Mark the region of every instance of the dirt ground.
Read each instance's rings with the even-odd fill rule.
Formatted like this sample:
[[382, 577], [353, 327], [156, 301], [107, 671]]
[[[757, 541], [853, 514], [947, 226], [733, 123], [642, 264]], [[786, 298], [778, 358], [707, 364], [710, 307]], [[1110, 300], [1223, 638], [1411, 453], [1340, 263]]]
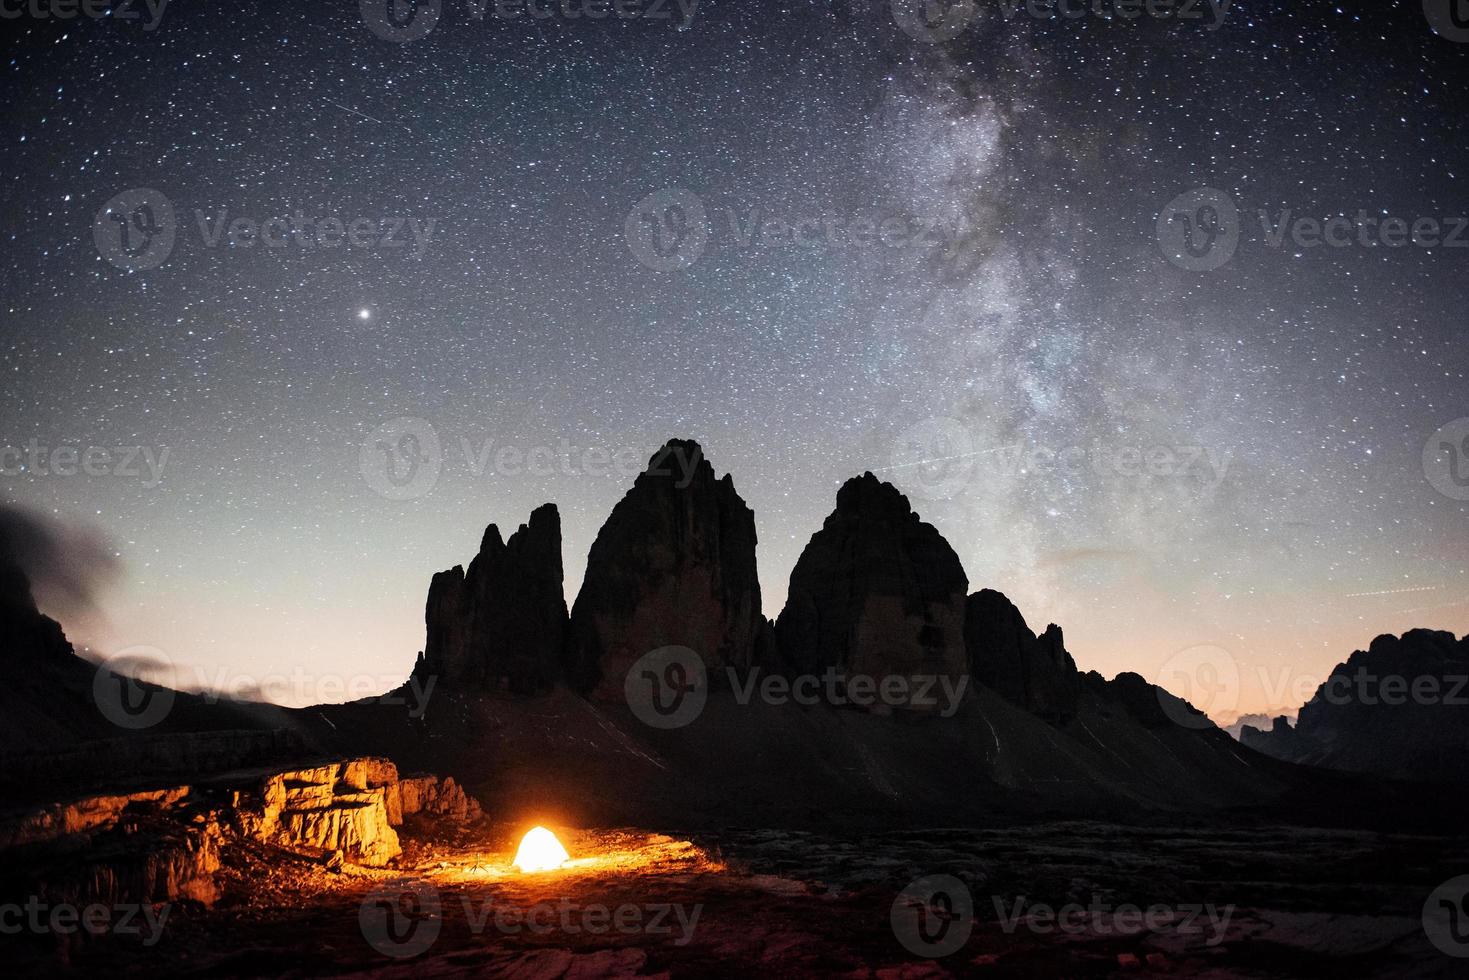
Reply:
[[225, 854], [224, 897], [212, 908], [172, 906], [155, 942], [117, 935], [19, 947], [10, 964], [26, 972], [65, 973], [188, 976], [318, 976], [322, 975], [568, 977], [667, 975], [709, 977], [766, 975], [1084, 977], [1173, 975], [1220, 977], [1460, 977], [1469, 961], [1444, 954], [1429, 941], [1421, 918], [1426, 898], [1445, 880], [1469, 871], [1469, 840], [1286, 828], [1145, 828], [1070, 822], [1004, 830], [938, 830], [838, 838], [790, 831], [732, 831], [688, 837], [633, 829], [588, 831], [554, 827], [573, 859], [560, 870], [525, 875], [509, 867], [522, 827], [488, 826], [439, 833], [422, 824], [405, 828], [405, 853], [393, 869], [333, 869], [256, 845], [232, 845]]

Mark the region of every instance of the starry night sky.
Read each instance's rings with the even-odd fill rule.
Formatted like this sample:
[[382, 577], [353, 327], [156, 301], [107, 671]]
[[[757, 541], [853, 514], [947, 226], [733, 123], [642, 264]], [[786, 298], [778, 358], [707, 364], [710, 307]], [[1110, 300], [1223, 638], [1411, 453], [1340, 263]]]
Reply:
[[[168, 447], [160, 484], [123, 474], [65, 476], [12, 466], [0, 480], [5, 501], [108, 536], [122, 568], [97, 610], [66, 625], [101, 655], [144, 644], [208, 680], [293, 671], [401, 680], [422, 644], [422, 604], [431, 572], [470, 560], [487, 522], [509, 531], [547, 499], [563, 510], [568, 601], [576, 596], [589, 543], [640, 462], [670, 436], [697, 438], [756, 512], [766, 615], [779, 612], [790, 568], [845, 478], [869, 469], [897, 483], [958, 551], [974, 588], [1006, 591], [1037, 630], [1057, 620], [1082, 668], [1156, 674], [1177, 653], [1203, 643], [1228, 651], [1245, 675], [1239, 710], [1296, 705], [1332, 665], [1379, 633], [1419, 626], [1469, 630], [1469, 505], [1426, 478], [1423, 449], [1437, 429], [1469, 414], [1469, 248], [1272, 246], [1257, 215], [1451, 217], [1469, 214], [1468, 46], [1435, 35], [1415, 2], [1307, 3], [1235, 0], [1219, 30], [1166, 20], [1049, 22], [989, 13], [945, 44], [905, 34], [887, 2], [702, 2], [684, 30], [671, 20], [470, 19], [467, 0], [449, 0], [429, 36], [400, 44], [370, 33], [356, 4], [171, 3], [153, 32], [140, 22], [6, 20], [0, 280], [0, 445]], [[227, 216], [434, 221], [426, 248], [209, 245], [195, 212], [212, 221]], [[1239, 205], [1241, 242], [1222, 268], [1195, 272], [1166, 259], [1154, 227], [1169, 201], [1196, 188], [1219, 188]], [[93, 220], [115, 195], [139, 187], [161, 192], [176, 211], [176, 244], [157, 268], [128, 272], [99, 252]], [[689, 190], [706, 210], [707, 243], [688, 267], [664, 272], [638, 260], [627, 217], [650, 193]], [[389, 499], [364, 474], [375, 429], [403, 417], [426, 421], [439, 443], [439, 478], [412, 499]], [[498, 448], [571, 447], [571, 464], [537, 472], [492, 460]], [[843, 233], [862, 217], [932, 230], [917, 240], [874, 241]], [[801, 242], [744, 234], [752, 218], [808, 222]], [[1134, 455], [1224, 462], [1138, 477]], [[1086, 464], [1035, 470], [1016, 453], [1084, 452]], [[623, 461], [586, 472], [587, 447]], [[491, 440], [488, 468], [465, 458]]]

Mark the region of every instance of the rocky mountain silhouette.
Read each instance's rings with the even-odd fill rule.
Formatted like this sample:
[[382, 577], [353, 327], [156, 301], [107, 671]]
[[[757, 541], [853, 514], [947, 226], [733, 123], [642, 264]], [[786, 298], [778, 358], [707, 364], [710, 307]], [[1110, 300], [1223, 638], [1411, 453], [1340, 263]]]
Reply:
[[1019, 609], [1002, 594], [993, 590], [985, 589], [968, 596], [965, 607], [965, 640], [969, 665], [977, 681], [1014, 703], [1047, 720], [1064, 724], [1077, 714], [1080, 692], [1080, 678], [1073, 659], [1065, 649], [1061, 628], [1051, 623], [1039, 638], [1031, 631]]
[[871, 677], [926, 675], [958, 677], [967, 673], [964, 630], [966, 576], [955, 552], [932, 525], [923, 522], [896, 488], [867, 473], [846, 482], [837, 493], [836, 507], [804, 549], [791, 574], [787, 603], [774, 624], [781, 665], [788, 671], [819, 673], [831, 667]]
[[602, 526], [589, 552], [586, 575], [571, 612], [565, 674], [572, 688], [602, 699], [621, 700], [626, 669], [640, 657], [665, 646], [684, 646], [697, 652], [715, 677], [724, 667], [748, 668], [768, 642], [768, 628], [761, 614], [760, 588], [756, 571], [756, 534], [753, 513], [736, 491], [730, 474], [718, 479], [698, 442], [674, 439], [659, 449]]
[[[1305, 708], [1293, 737], [1312, 748], [1285, 750], [1284, 733], [1257, 752], [1219, 730], [1191, 706], [1133, 673], [1110, 679], [1079, 671], [1054, 623], [1037, 636], [1005, 595], [987, 588], [972, 593], [954, 550], [896, 489], [865, 473], [838, 488], [835, 508], [796, 562], [788, 601], [774, 626], [762, 614], [753, 516], [728, 475], [718, 478], [698, 443], [673, 439], [655, 454], [600, 530], [589, 555], [586, 576], [569, 616], [563, 599], [560, 518], [553, 504], [540, 507], [507, 540], [490, 524], [469, 567], [434, 574], [425, 605], [425, 647], [404, 689], [359, 702], [297, 709], [176, 692], [142, 681], [126, 681], [74, 655], [58, 624], [37, 610], [22, 572], [0, 562], [0, 658], [12, 675], [0, 694], [0, 734], [7, 736], [2, 783], [11, 798], [51, 799], [69, 792], [259, 765], [302, 765], [326, 758], [384, 757], [404, 770], [450, 774], [473, 795], [502, 807], [551, 808], [571, 820], [696, 825], [950, 825], [1028, 815], [1067, 814], [1132, 819], [1150, 812], [1267, 808], [1333, 820], [1372, 799], [1385, 814], [1404, 810], [1401, 784], [1296, 766], [1293, 760], [1390, 772], [1389, 752], [1415, 752], [1413, 765], [1446, 770], [1463, 746], [1463, 712], [1340, 715], [1336, 704]], [[700, 708], [675, 728], [650, 727], [623, 699], [622, 676], [637, 657], [668, 644], [690, 648], [718, 675], [727, 666], [757, 680], [839, 671], [877, 676], [965, 675], [938, 709], [854, 710], [851, 703], [795, 703], [771, 696], [757, 685], [712, 684]], [[1464, 642], [1419, 630], [1400, 639], [1379, 638], [1365, 656], [1377, 670], [1461, 672]], [[167, 715], [137, 731], [118, 724], [98, 699], [123, 683], [137, 696], [171, 698]], [[1387, 749], [1354, 749], [1353, 725], [1364, 725]], [[427, 703], [414, 703], [429, 678], [437, 682]]]
[[1452, 633], [1417, 628], [1398, 636], [1377, 636], [1365, 651], [1357, 651], [1337, 667], [1300, 711], [1294, 727], [1286, 717], [1276, 718], [1269, 732], [1247, 725], [1241, 731], [1241, 744], [1281, 760], [1363, 773], [1436, 781], [1469, 779], [1469, 636], [1456, 639]]
[[554, 504], [546, 504], [533, 511], [528, 520], [504, 542], [496, 524], [487, 526], [477, 554], [466, 570], [461, 565], [433, 575], [426, 605], [426, 641], [414, 674], [469, 689], [492, 689], [502, 686], [519, 693], [535, 693], [548, 689], [560, 675], [568, 616], [564, 597], [560, 516]]

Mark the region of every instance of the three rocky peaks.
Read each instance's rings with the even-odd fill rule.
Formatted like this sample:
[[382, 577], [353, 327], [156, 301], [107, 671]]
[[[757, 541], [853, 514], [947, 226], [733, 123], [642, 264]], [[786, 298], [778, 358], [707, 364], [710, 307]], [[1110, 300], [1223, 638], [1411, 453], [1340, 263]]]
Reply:
[[737, 492], [729, 474], [718, 479], [698, 443], [674, 439], [658, 450], [610, 515], [590, 548], [584, 582], [569, 615], [564, 601], [559, 514], [552, 503], [540, 506], [506, 542], [492, 523], [467, 571], [459, 566], [433, 576], [426, 608], [427, 641], [414, 673], [462, 688], [536, 693], [559, 681], [598, 700], [622, 700], [625, 672], [640, 656], [671, 644], [691, 648], [703, 659], [712, 681], [753, 668], [790, 675], [834, 671], [872, 676], [972, 676], [1012, 702], [1059, 724], [1075, 714], [1082, 681], [1055, 625], [1037, 638], [1013, 604], [992, 589], [969, 594], [967, 577], [955, 552], [933, 526], [922, 521], [901, 492], [867, 472], [840, 487], [835, 509], [809, 541], [792, 572], [786, 605], [774, 623], [762, 618], [754, 514]]

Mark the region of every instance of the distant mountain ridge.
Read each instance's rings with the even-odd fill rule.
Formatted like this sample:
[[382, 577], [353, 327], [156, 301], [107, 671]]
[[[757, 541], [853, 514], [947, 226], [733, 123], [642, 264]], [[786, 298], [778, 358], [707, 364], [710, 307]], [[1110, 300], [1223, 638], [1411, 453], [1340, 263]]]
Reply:
[[[20, 572], [0, 573], [0, 656], [20, 679], [0, 692], [0, 724], [17, 759], [11, 770], [26, 792], [40, 793], [36, 780], [153, 778], [159, 773], [333, 753], [384, 755], [407, 767], [450, 772], [486, 800], [557, 802], [592, 820], [777, 823], [829, 819], [953, 823], [1040, 812], [1121, 817], [1155, 811], [1270, 807], [1284, 800], [1314, 808], [1361, 784], [1327, 780], [1232, 739], [1184, 701], [1131, 672], [1110, 679], [1078, 670], [1055, 623], [1036, 635], [1012, 602], [992, 588], [971, 592], [955, 552], [898, 490], [867, 472], [840, 487], [832, 513], [796, 562], [786, 607], [773, 623], [761, 614], [753, 516], [727, 474], [718, 479], [697, 442], [674, 439], [657, 452], [597, 536], [582, 589], [569, 613], [562, 597], [561, 526], [555, 505], [542, 505], [507, 540], [490, 524], [471, 564], [434, 575], [425, 606], [426, 641], [409, 682], [432, 693], [426, 713], [408, 713], [394, 696], [294, 710], [141, 687], [172, 697], [172, 712], [144, 731], [124, 731], [98, 711], [98, 668], [72, 655], [59, 626], [38, 613]], [[833, 671], [877, 680], [943, 677], [960, 701], [937, 711], [912, 699], [852, 706], [774, 703], [718, 681], [727, 670], [788, 679]], [[701, 712], [667, 731], [638, 717], [621, 696], [629, 669], [654, 648], [691, 649], [714, 677]], [[1463, 643], [1420, 630], [1447, 665], [1461, 662]]]
[[1387, 634], [1376, 637], [1365, 651], [1359, 650], [1337, 666], [1300, 711], [1294, 727], [1286, 717], [1275, 718], [1269, 731], [1247, 725], [1241, 729], [1241, 744], [1286, 761], [1362, 773], [1439, 781], [1469, 779], [1469, 636], [1456, 639], [1452, 633], [1418, 628], [1397, 636]]

